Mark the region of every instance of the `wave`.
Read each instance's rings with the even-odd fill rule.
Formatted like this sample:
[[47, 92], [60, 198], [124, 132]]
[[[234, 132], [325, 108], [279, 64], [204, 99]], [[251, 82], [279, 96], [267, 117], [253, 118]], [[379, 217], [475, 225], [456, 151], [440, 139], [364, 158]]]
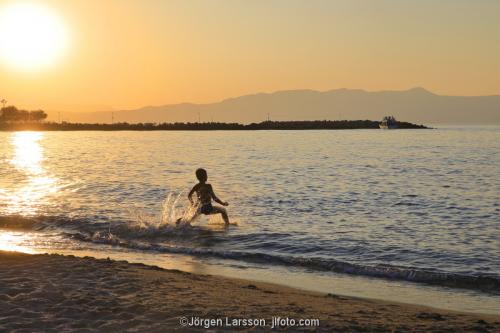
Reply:
[[[75, 234], [70, 236], [82, 241], [106, 244], [129, 248], [134, 250], [151, 251], [166, 253], [190, 255], [200, 257], [207, 257], [236, 260], [271, 265], [279, 265], [293, 267], [298, 267], [320, 271], [327, 271], [347, 274], [407, 281], [449, 287], [481, 290], [500, 295], [500, 277], [489, 275], [471, 275], [443, 272], [427, 269], [397, 266], [385, 264], [371, 265], [356, 264], [332, 259], [313, 257], [308, 258], [297, 256], [290, 256], [264, 253], [260, 252], [251, 252], [182, 246], [174, 245], [170, 246], [162, 244], [123, 240], [111, 234], [104, 234], [98, 233], [93, 235]], [[179, 231], [179, 233], [191, 232], [189, 228]]]
[[500, 295], [500, 277], [495, 275], [481, 274], [467, 274], [444, 272], [433, 269], [397, 266], [388, 264], [366, 265], [342, 261], [331, 258], [310, 257], [264, 253], [257, 251], [224, 250], [212, 248], [215, 243], [224, 242], [225, 234], [212, 229], [187, 225], [178, 226], [165, 220], [158, 220], [143, 217], [128, 223], [92, 222], [82, 219], [71, 219], [59, 217], [42, 216], [34, 218], [29, 218], [17, 216], [0, 216], [0, 228], [18, 230], [63, 230], [63, 235], [78, 241], [117, 246], [133, 250], [190, 255], [194, 256], [236, 260], [262, 264], [304, 268], [309, 270], [326, 271], [355, 275], [408, 281], [448, 287], [478, 290]]
[[8, 215], [6, 216], [0, 216], [0, 228], [4, 229], [13, 230], [42, 230], [47, 228], [56, 224], [64, 223], [63, 220], [57, 217], [42, 216], [32, 217], [27, 217], [16, 215]]
[[87, 218], [60, 216], [43, 215], [26, 217], [21, 215], [0, 215], [0, 228], [15, 230], [42, 230], [54, 228], [75, 229], [89, 233], [94, 232], [113, 229], [113, 233], [117, 233], [124, 237], [128, 236], [132, 237], [142, 237], [162, 235], [165, 230], [171, 231], [175, 229], [176, 222], [180, 221], [181, 225], [187, 225], [193, 221], [197, 208], [196, 204], [186, 207], [180, 206], [179, 202], [182, 196], [182, 192], [176, 195], [171, 192], [165, 199], [162, 204], [161, 214], [158, 216], [151, 215], [139, 210], [129, 210], [129, 218], [122, 221], [110, 221], [107, 219]]

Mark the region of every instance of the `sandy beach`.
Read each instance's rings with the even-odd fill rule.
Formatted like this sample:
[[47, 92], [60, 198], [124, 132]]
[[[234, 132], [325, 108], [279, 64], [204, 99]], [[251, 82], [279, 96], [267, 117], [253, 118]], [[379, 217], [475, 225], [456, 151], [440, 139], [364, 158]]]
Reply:
[[[0, 332], [159, 332], [182, 331], [231, 331], [236, 329], [255, 332], [266, 331], [373, 332], [500, 332], [500, 316], [466, 314], [417, 306], [313, 293], [270, 284], [211, 276], [199, 275], [120, 261], [104, 260], [57, 255], [32, 255], [0, 251]], [[319, 319], [319, 327], [312, 321], [305, 321], [313, 327], [284, 326], [272, 329], [274, 317], [281, 317], [280, 323], [304, 323], [299, 320]], [[265, 325], [250, 325], [250, 320], [265, 319]]]

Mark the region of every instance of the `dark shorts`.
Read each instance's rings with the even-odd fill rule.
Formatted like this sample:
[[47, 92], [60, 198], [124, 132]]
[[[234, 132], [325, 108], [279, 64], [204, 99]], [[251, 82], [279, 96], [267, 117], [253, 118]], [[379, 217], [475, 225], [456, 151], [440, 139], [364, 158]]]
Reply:
[[209, 204], [202, 205], [200, 209], [200, 212], [205, 215], [209, 215], [212, 214], [213, 210], [213, 208], [212, 204], [208, 203]]

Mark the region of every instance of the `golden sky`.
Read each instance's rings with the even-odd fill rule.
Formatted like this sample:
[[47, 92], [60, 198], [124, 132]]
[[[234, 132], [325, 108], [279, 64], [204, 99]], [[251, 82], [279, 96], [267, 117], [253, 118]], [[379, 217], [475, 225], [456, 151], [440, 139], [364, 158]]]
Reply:
[[[203, 103], [251, 93], [304, 88], [322, 90], [341, 88], [357, 88], [369, 90], [403, 90], [420, 85], [438, 94], [457, 95], [479, 95], [500, 94], [500, 0], [377, 0], [302, 0], [247, 1], [233, 0], [47, 0], [43, 1], [28, 1], [46, 7], [64, 23], [68, 38], [68, 44], [64, 53], [55, 64], [34, 70], [20, 71], [7, 63], [0, 63], [0, 96], [21, 107], [68, 111], [88, 111], [137, 108], [143, 106], [187, 102]], [[13, 3], [26, 1], [0, 0], [0, 9]]]

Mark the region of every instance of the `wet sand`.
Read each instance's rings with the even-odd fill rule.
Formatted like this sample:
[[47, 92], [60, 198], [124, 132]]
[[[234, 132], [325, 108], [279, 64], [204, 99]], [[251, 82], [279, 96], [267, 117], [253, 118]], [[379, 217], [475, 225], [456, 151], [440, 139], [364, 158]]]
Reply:
[[[121, 261], [101, 260], [58, 255], [32, 255], [0, 251], [0, 332], [137, 332], [206, 331], [205, 326], [210, 326], [211, 331], [222, 332], [237, 330], [254, 332], [269, 331], [367, 332], [500, 332], [500, 316], [468, 314], [417, 306], [315, 293], [264, 283], [188, 273]], [[319, 326], [307, 327], [287, 326], [271, 329], [273, 317], [289, 318], [288, 323], [295, 319], [297, 325], [301, 319], [319, 319]], [[266, 326], [234, 326], [240, 318], [240, 324], [250, 324], [248, 319], [266, 319]], [[193, 317], [198, 318], [197, 327], [181, 326], [181, 319], [191, 323]]]

